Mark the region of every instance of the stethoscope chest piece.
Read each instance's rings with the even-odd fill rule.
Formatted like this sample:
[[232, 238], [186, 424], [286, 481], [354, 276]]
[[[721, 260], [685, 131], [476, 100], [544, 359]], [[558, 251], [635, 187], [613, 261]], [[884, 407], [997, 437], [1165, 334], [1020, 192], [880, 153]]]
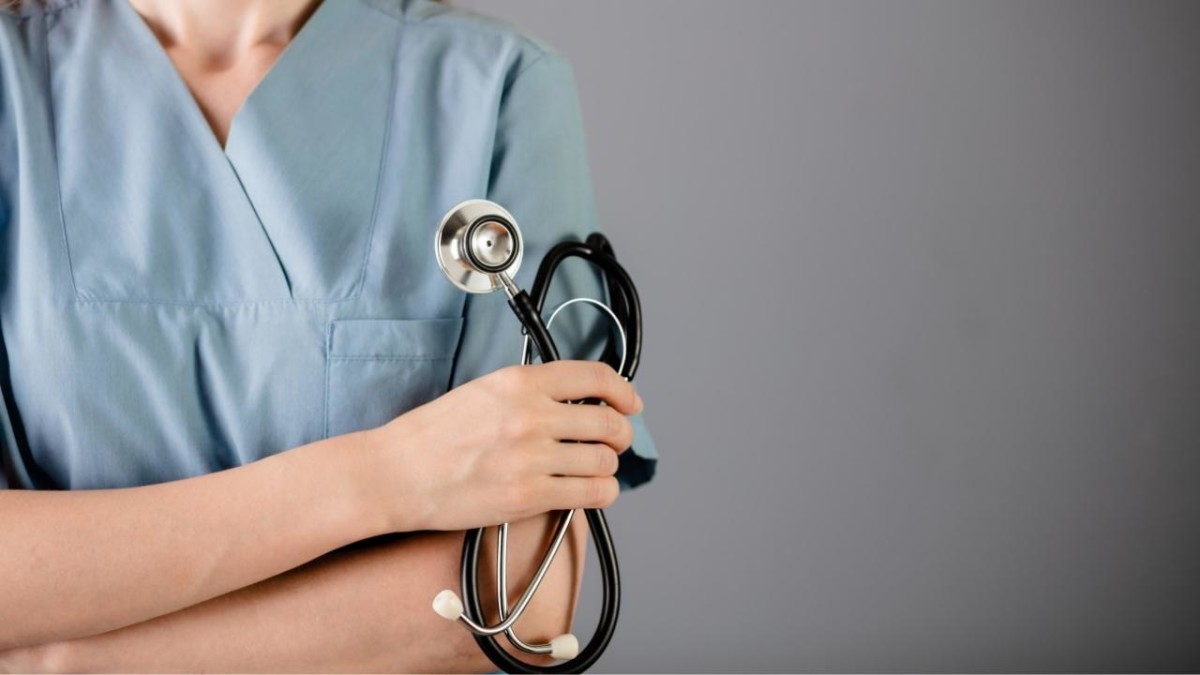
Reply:
[[496, 203], [480, 199], [473, 199], [462, 202], [448, 211], [439, 225], [435, 239], [435, 254], [438, 265], [452, 283], [461, 290], [472, 293], [487, 293], [504, 287], [499, 275], [504, 272], [511, 280], [519, 269], [523, 254], [520, 230], [512, 215]]

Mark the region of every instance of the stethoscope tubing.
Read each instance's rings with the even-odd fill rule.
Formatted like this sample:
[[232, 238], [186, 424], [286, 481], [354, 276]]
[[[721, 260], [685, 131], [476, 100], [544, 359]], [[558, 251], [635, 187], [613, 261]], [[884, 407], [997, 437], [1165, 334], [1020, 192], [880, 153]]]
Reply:
[[[603, 590], [600, 619], [594, 636], [573, 660], [549, 666], [535, 666], [516, 659], [501, 647], [494, 636], [473, 634], [477, 643], [486, 656], [506, 673], [576, 673], [586, 671], [600, 658], [614, 633], [620, 608], [620, 580], [619, 569], [611, 536], [603, 511], [598, 509], [584, 509], [600, 564]], [[484, 530], [476, 529], [468, 532], [465, 538], [462, 556], [462, 576], [461, 583], [464, 593], [464, 612], [476, 619], [484, 617], [477, 584], [479, 552]]]
[[[561, 512], [552, 545], [531, 582], [511, 614], [506, 613], [507, 599], [505, 589], [507, 528], [503, 526], [498, 534], [499, 549], [497, 578], [499, 583], [500, 624], [483, 628], [484, 615], [478, 590], [478, 556], [485, 530], [481, 528], [468, 531], [464, 538], [461, 587], [464, 595], [464, 622], [471, 626], [477, 644], [494, 664], [509, 673], [565, 673], [587, 671], [600, 657], [613, 637], [620, 607], [620, 575], [613, 541], [603, 510], [584, 509], [600, 563], [603, 589], [601, 613], [596, 632], [575, 658], [550, 666], [528, 664], [512, 656], [499, 645], [495, 636], [503, 632], [520, 650], [532, 653], [548, 653], [547, 645], [529, 645], [517, 638], [512, 628], [539, 585], [560, 545], [572, 519], [573, 511]], [[606, 238], [599, 233], [593, 233], [586, 242], [562, 242], [551, 249], [541, 263], [530, 293], [521, 290], [510, 296], [509, 303], [544, 364], [559, 359], [558, 350], [541, 315], [553, 274], [560, 263], [570, 257], [581, 257], [604, 270], [614, 316], [625, 315], [620, 362], [612, 365], [615, 353], [611, 339], [607, 344], [602, 359], [611, 364], [626, 380], [632, 380], [640, 360], [641, 308], [636, 288], [625, 269], [618, 263]]]

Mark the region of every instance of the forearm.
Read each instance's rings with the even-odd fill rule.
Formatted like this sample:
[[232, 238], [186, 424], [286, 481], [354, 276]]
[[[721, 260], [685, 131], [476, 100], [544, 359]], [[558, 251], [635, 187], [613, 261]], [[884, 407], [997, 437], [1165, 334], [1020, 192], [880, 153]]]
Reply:
[[[629, 447], [633, 432], [625, 416], [639, 412], [642, 404], [629, 384], [611, 368], [591, 362], [563, 362], [503, 368], [460, 387], [377, 428], [320, 441], [237, 468], [180, 481], [131, 489], [64, 492], [0, 492], [0, 649], [49, 643], [104, 633], [149, 621], [274, 577], [344, 545], [387, 532], [455, 531], [485, 523], [520, 520], [562, 508], [606, 508], [618, 495], [616, 450]], [[602, 398], [608, 406], [577, 406], [562, 402], [584, 398]], [[580, 441], [565, 449], [562, 437]], [[409, 574], [402, 564], [391, 573]]]
[[[339, 551], [277, 577], [173, 614], [106, 634], [45, 647], [24, 654], [31, 659], [15, 664], [30, 670], [107, 671], [139, 672], [206, 671], [244, 672], [287, 671], [425, 672], [436, 671], [474, 672], [492, 669], [466, 630], [437, 616], [430, 607], [431, 598], [442, 588], [458, 588], [462, 532], [419, 533], [361, 550]], [[582, 574], [586, 528], [576, 526], [520, 624], [522, 637], [541, 641], [569, 629]], [[509, 556], [514, 578], [511, 592], [519, 592], [545, 548], [552, 521], [544, 516], [512, 525]], [[480, 580], [484, 595], [494, 600], [494, 582], [491, 574]]]
[[71, 491], [0, 491], [0, 649], [105, 632], [161, 616], [280, 574], [347, 543], [379, 534], [383, 524], [369, 514], [354, 478], [358, 437], [352, 435], [321, 441], [238, 468], [174, 482], [127, 489]]

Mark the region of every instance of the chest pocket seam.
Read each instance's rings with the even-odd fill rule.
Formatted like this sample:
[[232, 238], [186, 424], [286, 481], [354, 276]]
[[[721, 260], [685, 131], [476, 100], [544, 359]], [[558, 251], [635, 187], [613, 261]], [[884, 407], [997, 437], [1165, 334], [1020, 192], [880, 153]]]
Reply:
[[394, 417], [436, 398], [448, 390], [453, 363], [465, 320], [461, 317], [427, 319], [335, 319], [328, 322], [326, 333], [324, 432], [325, 438], [381, 425]]

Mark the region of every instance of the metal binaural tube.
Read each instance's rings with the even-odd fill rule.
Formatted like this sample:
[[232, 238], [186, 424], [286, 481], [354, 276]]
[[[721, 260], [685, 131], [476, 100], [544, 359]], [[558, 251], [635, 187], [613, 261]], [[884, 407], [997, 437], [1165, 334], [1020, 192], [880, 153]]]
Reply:
[[[504, 523], [499, 526], [497, 533], [497, 595], [499, 608], [499, 619], [503, 622], [507, 617], [507, 547], [508, 523]], [[533, 654], [550, 654], [555, 650], [551, 643], [540, 644], [528, 644], [518, 637], [513, 626], [504, 632], [512, 644], [522, 651]], [[562, 533], [566, 532], [574, 515], [574, 511], [564, 511], [565, 515], [560, 517], [566, 521], [562, 526]], [[554, 554], [552, 546], [551, 559]]]
[[534, 594], [542, 582], [561, 545], [571, 521], [573, 512], [567, 511], [560, 518], [552, 543], [537, 570], [531, 582], [522, 595], [511, 615], [503, 619], [497, 624], [493, 626], [485, 626], [475, 622], [464, 613], [456, 618], [474, 633], [478, 635], [494, 636], [507, 631], [520, 618]]

